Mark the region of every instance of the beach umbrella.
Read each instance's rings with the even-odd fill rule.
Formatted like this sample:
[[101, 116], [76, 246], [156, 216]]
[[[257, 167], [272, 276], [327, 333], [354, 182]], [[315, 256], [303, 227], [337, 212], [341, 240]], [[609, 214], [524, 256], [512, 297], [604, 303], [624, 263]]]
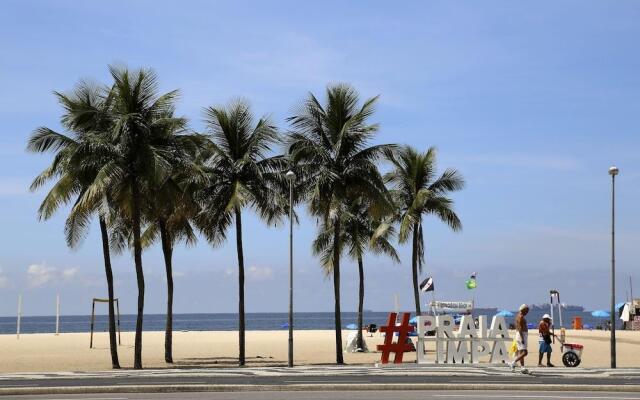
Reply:
[[602, 310], [596, 310], [591, 313], [592, 316], [598, 318], [609, 318], [610, 316], [609, 312]]
[[500, 310], [496, 315], [496, 316], [507, 317], [513, 317], [514, 315], [514, 313], [510, 311], [506, 310]]
[[345, 325], [347, 329], [354, 330], [358, 329], [357, 325], [352, 323], [352, 324]]
[[410, 324], [415, 325], [417, 324], [417, 317], [415, 316], [413, 317], [409, 320], [409, 322]]

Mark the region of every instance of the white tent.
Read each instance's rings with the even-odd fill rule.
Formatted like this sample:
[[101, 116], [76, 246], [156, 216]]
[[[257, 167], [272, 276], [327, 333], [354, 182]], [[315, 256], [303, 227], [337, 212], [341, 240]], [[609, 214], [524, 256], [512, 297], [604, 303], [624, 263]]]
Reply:
[[352, 353], [359, 352], [368, 352], [368, 350], [366, 342], [363, 337], [363, 349], [359, 349], [357, 346], [357, 336], [358, 332], [356, 331], [351, 331], [347, 337], [345, 351]]

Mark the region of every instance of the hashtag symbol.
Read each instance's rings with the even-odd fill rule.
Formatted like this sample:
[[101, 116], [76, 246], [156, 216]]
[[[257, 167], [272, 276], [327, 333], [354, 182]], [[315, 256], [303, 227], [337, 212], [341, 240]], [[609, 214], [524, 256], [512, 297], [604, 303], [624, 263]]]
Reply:
[[[377, 346], [377, 350], [382, 351], [381, 363], [386, 365], [389, 361], [389, 357], [391, 352], [395, 353], [394, 363], [402, 363], [404, 352], [413, 350], [413, 345], [406, 343], [407, 339], [408, 333], [414, 331], [414, 327], [409, 324], [410, 313], [403, 313], [402, 323], [398, 326], [396, 326], [397, 313], [390, 313], [389, 316], [387, 326], [381, 326], [380, 331], [385, 333], [385, 337], [384, 344]], [[399, 332], [398, 341], [393, 343], [394, 332]]]

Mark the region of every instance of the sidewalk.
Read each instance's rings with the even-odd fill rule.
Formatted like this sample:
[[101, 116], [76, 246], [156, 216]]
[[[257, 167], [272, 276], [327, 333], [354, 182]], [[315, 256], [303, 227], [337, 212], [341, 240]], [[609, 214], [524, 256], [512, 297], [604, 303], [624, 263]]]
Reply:
[[[12, 373], [0, 374], [0, 384], [3, 380], [26, 379], [73, 379], [109, 377], [195, 377], [231, 377], [235, 376], [250, 377], [307, 376], [345, 376], [349, 375], [368, 376], [514, 376], [507, 366], [490, 366], [479, 364], [456, 365], [455, 366], [430, 364], [418, 366], [412, 362], [402, 364], [389, 364], [382, 366], [347, 365], [343, 366], [329, 365], [285, 367], [263, 367], [188, 369], [151, 369], [135, 370], [129, 369], [81, 372]], [[640, 380], [640, 368], [620, 368], [616, 369], [600, 368], [566, 368], [562, 367], [548, 368], [528, 367], [534, 376], [549, 377], [591, 377], [595, 378], [614, 377], [636, 377]]]
[[186, 369], [111, 370], [99, 372], [19, 373], [0, 374], [0, 395], [116, 393], [199, 392], [212, 391], [321, 391], [372, 390], [496, 390], [640, 392], [640, 369], [532, 368], [530, 376], [511, 372], [507, 367], [497, 366], [469, 365], [450, 366], [432, 365], [419, 366], [409, 363], [382, 367], [366, 366], [340, 366], [330, 365], [302, 366], [293, 368], [277, 367]]

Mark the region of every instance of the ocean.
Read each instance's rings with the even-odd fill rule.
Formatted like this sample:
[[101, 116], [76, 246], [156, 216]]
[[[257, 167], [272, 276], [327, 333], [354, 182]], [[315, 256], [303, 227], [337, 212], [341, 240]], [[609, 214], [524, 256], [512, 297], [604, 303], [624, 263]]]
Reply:
[[[230, 331], [237, 330], [238, 324], [237, 314], [227, 313], [174, 314], [174, 331]], [[246, 326], [247, 330], [263, 331], [268, 330], [282, 330], [287, 329], [288, 313], [246, 313]], [[294, 314], [294, 327], [298, 330], [319, 330], [334, 329], [334, 317], [332, 312], [299, 312]], [[55, 333], [55, 316], [23, 316], [21, 320], [21, 333]], [[89, 332], [90, 326], [90, 315], [67, 316], [63, 314], [60, 318], [60, 332]], [[590, 312], [565, 310], [563, 314], [564, 327], [570, 328], [573, 317], [578, 316], [583, 317], [583, 323], [594, 328], [603, 323], [603, 319], [591, 317]], [[165, 314], [146, 314], [144, 318], [144, 331], [163, 331], [165, 326]], [[389, 312], [364, 311], [364, 325], [373, 324], [381, 325], [386, 324]], [[0, 317], [0, 334], [16, 334], [16, 317]], [[124, 314], [120, 316], [121, 331], [135, 331], [136, 316], [132, 314]], [[96, 315], [95, 332], [107, 332], [107, 315]], [[353, 312], [343, 312], [342, 317], [343, 327], [357, 322], [357, 314]], [[526, 319], [535, 326], [546, 310], [532, 310]], [[490, 319], [495, 313], [497, 309], [475, 309], [474, 315], [487, 315]], [[513, 318], [506, 318], [509, 323], [513, 322]]]

